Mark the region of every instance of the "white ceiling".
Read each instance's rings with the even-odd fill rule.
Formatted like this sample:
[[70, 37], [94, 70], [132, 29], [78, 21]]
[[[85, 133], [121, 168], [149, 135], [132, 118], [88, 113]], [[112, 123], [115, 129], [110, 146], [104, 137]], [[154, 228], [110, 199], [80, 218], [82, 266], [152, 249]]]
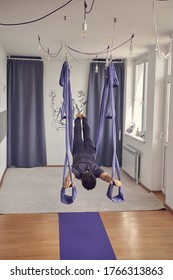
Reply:
[[[40, 35], [42, 43], [45, 49], [49, 48], [51, 52], [56, 52], [60, 47], [61, 43], [66, 41], [71, 47], [83, 52], [97, 52], [111, 46], [112, 40], [114, 48], [130, 38], [133, 32], [135, 36], [133, 40], [133, 56], [138, 56], [142, 53], [146, 52], [148, 47], [154, 45], [155, 43], [152, 7], [153, 0], [95, 0], [91, 13], [87, 15], [88, 33], [87, 38], [81, 38], [81, 29], [84, 11], [83, 6], [83, 0], [72, 0], [67, 6], [48, 17], [35, 23], [18, 26], [4, 26], [0, 25], [0, 44], [6, 51], [7, 55], [43, 56], [43, 52], [38, 50], [38, 45], [37, 36]], [[69, 0], [14, 0], [0, 0], [0, 23], [14, 23], [30, 21], [43, 16], [51, 12], [67, 2]], [[155, 1], [157, 24], [160, 45], [163, 46], [171, 41], [173, 26], [173, 0], [163, 1]], [[130, 42], [113, 52], [113, 58], [125, 58], [129, 57], [129, 48]], [[81, 55], [71, 52], [74, 57], [79, 60], [86, 59], [92, 59], [96, 56]], [[58, 58], [59, 59], [64, 58], [66, 51], [64, 46]], [[89, 10], [93, 0], [86, 0]], [[114, 17], [116, 18], [115, 31], [113, 28]], [[65, 23], [64, 16], [68, 17]]]

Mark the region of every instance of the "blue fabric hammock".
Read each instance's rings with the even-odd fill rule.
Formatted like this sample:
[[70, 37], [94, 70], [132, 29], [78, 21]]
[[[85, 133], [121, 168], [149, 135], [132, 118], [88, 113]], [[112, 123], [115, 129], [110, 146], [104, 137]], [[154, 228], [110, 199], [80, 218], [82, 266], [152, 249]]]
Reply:
[[[97, 153], [99, 147], [103, 129], [104, 121], [106, 117], [112, 118], [112, 129], [114, 137], [113, 140], [113, 147], [112, 170], [112, 181], [114, 180], [115, 174], [115, 168], [117, 171], [117, 176], [120, 181], [120, 171], [119, 164], [116, 152], [116, 138], [115, 107], [114, 100], [113, 87], [120, 85], [116, 73], [115, 68], [112, 63], [107, 69], [106, 78], [103, 93], [101, 105], [97, 138], [96, 149]], [[73, 127], [72, 104], [71, 90], [70, 79], [70, 71], [69, 66], [67, 61], [65, 61], [62, 67], [61, 72], [59, 83], [63, 88], [63, 101], [61, 113], [61, 118], [66, 120], [65, 140], [66, 148], [63, 177], [62, 186], [66, 176], [66, 171], [68, 166], [71, 183], [72, 181], [72, 173], [70, 161], [70, 157], [72, 152], [73, 146]], [[76, 187], [72, 185], [72, 192], [71, 196], [65, 193], [65, 188], [62, 187], [60, 195], [61, 202], [65, 204], [72, 204], [77, 196], [77, 191]], [[110, 184], [107, 191], [107, 197], [115, 202], [119, 202], [124, 200], [123, 192], [121, 187], [118, 188], [119, 192], [117, 196], [113, 196], [114, 185]], [[109, 97], [109, 104], [107, 101]]]
[[[113, 87], [118, 86], [119, 86], [119, 83], [116, 72], [114, 64], [110, 64], [108, 68], [106, 70], [106, 78], [102, 97], [100, 113], [99, 118], [99, 122], [97, 134], [96, 149], [96, 153], [98, 152], [102, 135], [102, 134], [105, 118], [111, 118], [112, 120], [113, 143], [113, 147], [112, 168], [112, 181], [114, 180], [115, 176], [115, 171], [117, 171], [118, 180], [120, 180], [121, 182], [120, 175], [120, 169], [118, 160], [116, 152], [116, 123], [115, 104], [113, 88]], [[118, 195], [114, 196], [113, 195], [114, 185], [110, 184], [107, 191], [107, 197], [113, 201], [114, 202], [120, 202], [124, 200], [124, 196], [123, 194], [122, 187], [118, 187]]]
[[[70, 69], [67, 61], [66, 60], [63, 64], [61, 71], [59, 83], [63, 88], [63, 102], [61, 110], [61, 119], [66, 119], [65, 141], [66, 149], [63, 177], [62, 185], [63, 185], [66, 175], [67, 167], [68, 167], [71, 183], [72, 181], [72, 173], [70, 159], [73, 147], [73, 126], [72, 105], [71, 89], [70, 80]], [[72, 194], [71, 196], [66, 194], [65, 189], [63, 186], [60, 193], [60, 198], [62, 203], [66, 204], [70, 204], [73, 203], [77, 195], [77, 190], [75, 186], [72, 186]]]

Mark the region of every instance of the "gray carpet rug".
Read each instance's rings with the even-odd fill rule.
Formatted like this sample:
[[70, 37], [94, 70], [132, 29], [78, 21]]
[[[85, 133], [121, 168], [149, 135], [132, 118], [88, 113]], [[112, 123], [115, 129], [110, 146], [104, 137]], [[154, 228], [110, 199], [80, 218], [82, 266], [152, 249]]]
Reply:
[[[0, 190], [0, 213], [3, 214], [28, 213], [46, 213], [69, 212], [90, 212], [113, 211], [128, 211], [151, 210], [165, 209], [163, 203], [152, 193], [148, 193], [138, 185], [127, 175], [123, 171], [121, 174], [122, 187], [125, 198], [125, 202], [115, 203], [108, 199], [106, 195], [108, 184], [99, 179], [97, 181], [97, 185], [95, 189], [91, 191], [88, 191], [83, 188], [79, 180], [75, 181], [78, 193], [75, 202], [70, 205], [65, 205], [60, 202], [60, 192], [62, 184], [62, 180], [63, 168], [57, 167], [37, 167], [35, 168], [9, 168], [6, 173]], [[111, 174], [111, 168], [103, 168], [110, 174]], [[119, 191], [115, 188], [115, 196]]]

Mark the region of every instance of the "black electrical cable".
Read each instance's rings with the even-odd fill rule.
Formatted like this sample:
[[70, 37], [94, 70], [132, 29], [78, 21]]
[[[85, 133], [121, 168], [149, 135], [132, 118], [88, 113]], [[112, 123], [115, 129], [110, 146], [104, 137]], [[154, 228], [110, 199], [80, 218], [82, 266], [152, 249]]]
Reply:
[[85, 13], [88, 14], [92, 11], [94, 3], [95, 0], [93, 0], [91, 6], [90, 10], [88, 11], [86, 11], [87, 7], [86, 1], [84, 1]]
[[104, 54], [107, 50], [107, 48], [101, 51], [88, 53], [89, 52], [84, 52], [77, 50], [73, 48], [68, 45], [66, 47], [71, 50], [77, 53], [82, 54], [89, 55], [93, 55]]
[[134, 39], [134, 34], [132, 34], [132, 36], [127, 40], [121, 44], [115, 47], [110, 49], [109, 51], [112, 51], [117, 49], [126, 44], [127, 42], [132, 41], [133, 37]]
[[103, 54], [107, 52], [107, 53], [115, 50], [126, 44], [126, 43], [130, 41], [134, 38], [134, 34], [132, 34], [132, 36], [128, 39], [119, 45], [115, 47], [111, 48], [109, 48], [109, 46], [105, 49], [101, 51], [95, 52], [96, 53], [92, 52], [93, 53], [84, 52], [77, 50], [73, 48], [68, 45], [67, 44], [67, 48], [75, 52], [80, 54], [91, 55], [96, 55]]
[[44, 16], [41, 17], [30, 21], [17, 23], [0, 23], [1, 26], [17, 26], [29, 24], [34, 23], [38, 21], [42, 20], [51, 15], [59, 10], [63, 8], [71, 2], [73, 1], [71, 0], [70, 0], [63, 5], [49, 13]]

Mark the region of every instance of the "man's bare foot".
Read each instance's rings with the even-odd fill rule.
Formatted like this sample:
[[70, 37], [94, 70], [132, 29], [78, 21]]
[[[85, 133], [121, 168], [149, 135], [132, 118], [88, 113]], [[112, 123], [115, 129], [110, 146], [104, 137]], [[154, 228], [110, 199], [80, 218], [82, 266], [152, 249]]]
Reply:
[[78, 114], [76, 114], [76, 118], [78, 118], [78, 117], [82, 119], [82, 118], [86, 117], [84, 114], [80, 113]]
[[77, 117], [81, 118], [81, 114], [79, 113], [80, 114], [76, 114], [76, 118], [79, 118]]

